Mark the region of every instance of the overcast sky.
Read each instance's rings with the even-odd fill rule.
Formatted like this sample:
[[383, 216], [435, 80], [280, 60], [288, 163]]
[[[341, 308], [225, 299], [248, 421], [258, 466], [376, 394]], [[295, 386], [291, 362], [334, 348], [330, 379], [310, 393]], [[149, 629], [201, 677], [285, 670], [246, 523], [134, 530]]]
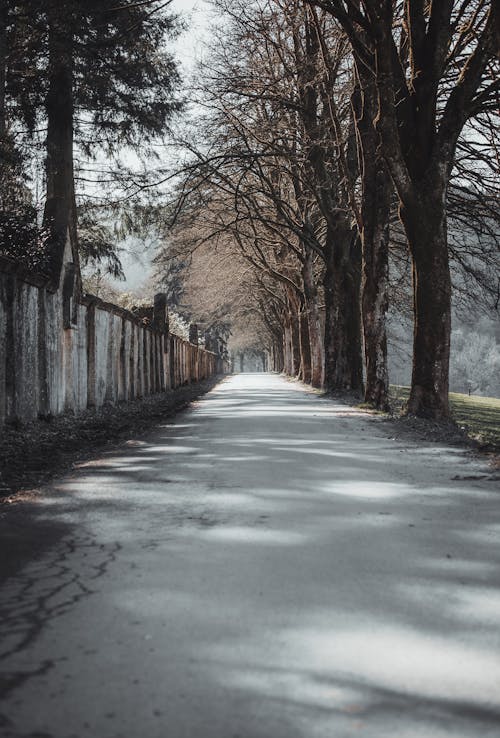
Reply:
[[[171, 9], [185, 19], [188, 27], [179, 39], [174, 50], [176, 58], [180, 61], [184, 75], [189, 76], [194, 63], [200, 56], [201, 48], [208, 24], [209, 10], [207, 5], [201, 0], [173, 0]], [[126, 277], [126, 281], [109, 280], [118, 288], [124, 290], [133, 290], [138, 288], [151, 273], [151, 259], [154, 254], [154, 248], [147, 248], [146, 244], [133, 242], [129, 240], [125, 250], [121, 252], [120, 256]]]
[[208, 22], [208, 5], [202, 0], [173, 0], [171, 8], [177, 13], [187, 20], [189, 28], [181, 37], [178, 42], [176, 51], [178, 59], [180, 60], [186, 71], [192, 66], [193, 62], [199, 55], [199, 49], [205, 33]]

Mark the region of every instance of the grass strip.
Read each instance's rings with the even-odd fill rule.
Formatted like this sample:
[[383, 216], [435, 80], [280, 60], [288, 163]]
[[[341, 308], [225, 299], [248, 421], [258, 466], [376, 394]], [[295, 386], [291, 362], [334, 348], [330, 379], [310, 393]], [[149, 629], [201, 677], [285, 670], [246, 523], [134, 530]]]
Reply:
[[[482, 444], [500, 447], [500, 399], [491, 397], [485, 397], [454, 393], [449, 394], [450, 406], [453, 419], [460, 427], [465, 429], [470, 438]], [[410, 388], [391, 384], [390, 391], [390, 403], [396, 412], [400, 410], [408, 400]]]

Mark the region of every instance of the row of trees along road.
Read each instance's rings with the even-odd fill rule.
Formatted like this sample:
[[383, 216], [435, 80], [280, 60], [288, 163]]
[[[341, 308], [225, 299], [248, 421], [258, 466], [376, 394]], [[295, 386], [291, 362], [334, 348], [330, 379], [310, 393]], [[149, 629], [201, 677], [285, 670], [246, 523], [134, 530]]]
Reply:
[[[386, 317], [390, 302], [410, 292], [414, 319], [413, 370], [408, 412], [437, 419], [447, 418], [451, 316], [452, 276], [462, 295], [498, 303], [498, 213], [496, 209], [498, 153], [495, 130], [498, 107], [498, 22], [493, 4], [484, 0], [397, 1], [377, 0], [259, 0], [252, 2], [216, 0], [222, 22], [213, 30], [211, 48], [197, 73], [196, 105], [192, 128], [181, 140], [187, 152], [171, 211], [173, 233], [158, 258], [159, 267], [184, 275], [184, 298], [201, 321], [222, 321], [231, 314], [238, 346], [251, 323], [248, 347], [268, 346], [274, 367], [327, 390], [363, 390], [366, 401], [383, 410], [388, 402]], [[399, 290], [390, 289], [389, 263], [395, 263]], [[409, 258], [410, 271], [400, 267]]]
[[[448, 372], [452, 281], [462, 299], [498, 305], [498, 153], [494, 131], [498, 113], [498, 18], [487, 0], [418, 2], [267, 0], [248, 2], [216, 0], [212, 5], [222, 18], [211, 51], [199, 69], [192, 126], [179, 142], [187, 152], [173, 201], [167, 209], [174, 226], [166, 248], [157, 257], [171, 293], [178, 302], [190, 298], [192, 317], [227, 334], [232, 329], [234, 346], [270, 350], [274, 367], [331, 390], [364, 390], [366, 400], [381, 409], [388, 405], [386, 316], [389, 306], [403, 304], [413, 289], [414, 341], [410, 412], [440, 418], [448, 416]], [[74, 258], [106, 258], [111, 272], [120, 273], [115, 237], [108, 226], [116, 216], [112, 195], [117, 181], [123, 186], [127, 208], [118, 203], [129, 231], [162, 216], [161, 208], [138, 205], [133, 193], [156, 193], [165, 172], [151, 164], [151, 156], [181, 106], [178, 99], [180, 80], [169, 47], [180, 26], [163, 0], [4, 0], [0, 7], [0, 250], [15, 257], [29, 255], [32, 265], [58, 275], [66, 236], [70, 232]], [[42, 229], [38, 224], [30, 177], [41, 146], [44, 163]], [[130, 176], [120, 157], [124, 152], [147, 162]]]
[[[150, 145], [164, 138], [168, 122], [180, 106], [177, 97], [180, 79], [168, 45], [177, 33], [178, 21], [160, 0], [3, 0], [0, 6], [0, 150], [2, 161], [0, 176], [0, 219], [1, 251], [15, 257], [27, 257], [31, 265], [48, 271], [56, 279], [59, 274], [66, 236], [69, 228], [75, 264], [81, 254], [85, 258], [106, 259], [111, 273], [120, 274], [120, 264], [112, 231], [109, 225], [113, 189], [120, 180], [127, 194], [148, 180], [137, 171], [131, 179], [117, 158], [121, 151], [147, 157]], [[39, 145], [44, 160], [42, 229], [37, 228], [37, 214], [32, 192], [34, 185], [32, 175], [38, 156]]]

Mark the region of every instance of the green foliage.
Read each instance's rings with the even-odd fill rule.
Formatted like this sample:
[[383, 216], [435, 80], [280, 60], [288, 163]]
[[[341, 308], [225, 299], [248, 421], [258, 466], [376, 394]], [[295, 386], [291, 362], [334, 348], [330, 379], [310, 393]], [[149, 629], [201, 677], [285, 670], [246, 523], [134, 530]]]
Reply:
[[81, 263], [82, 267], [96, 267], [103, 266], [105, 273], [117, 279], [125, 279], [121, 262], [116, 249], [116, 239], [113, 229], [103, 221], [96, 209], [87, 205], [79, 209], [78, 218], [79, 226], [78, 241]]
[[[111, 200], [114, 186], [126, 192], [127, 205], [121, 204], [119, 216], [120, 228], [110, 227], [111, 217], [97, 208], [80, 208], [79, 243], [83, 265], [103, 267], [112, 277], [122, 277], [123, 273], [116, 245], [125, 233], [144, 231], [155, 209], [146, 207], [140, 214], [130, 197], [148, 189], [151, 183], [151, 171], [146, 168], [133, 176], [130, 167], [118, 164], [119, 153], [133, 151], [143, 160], [152, 154], [151, 144], [164, 136], [172, 117], [182, 106], [177, 94], [180, 80], [175, 61], [169, 50], [169, 43], [181, 29], [181, 24], [163, 0], [119, 0], [4, 0], [0, 10], [0, 154], [2, 161], [0, 176], [0, 207], [4, 212], [2, 224], [2, 251], [14, 256], [38, 250], [40, 240], [31, 225], [31, 213], [22, 211], [28, 172], [47, 123], [50, 72], [54, 56], [72, 60], [72, 123], [76, 151], [75, 168], [77, 179], [91, 194], [95, 202]], [[92, 173], [87, 162], [90, 158], [99, 159], [99, 164]], [[114, 159], [105, 168], [102, 164], [103, 156]]]
[[10, 135], [6, 134], [2, 138], [0, 135], [0, 159], [1, 163], [0, 174], [0, 203], [2, 208], [7, 208], [20, 198], [24, 178], [23, 167], [23, 158], [20, 151], [16, 148]]
[[185, 270], [188, 263], [181, 258], [175, 257], [165, 258], [163, 250], [161, 258], [156, 256], [154, 260], [161, 273], [161, 278], [158, 280], [162, 290], [166, 292], [168, 305], [171, 307], [177, 307], [181, 304], [183, 296], [185, 292]]
[[176, 94], [180, 80], [174, 59], [167, 49], [167, 41], [178, 33], [180, 25], [175, 16], [164, 11], [165, 3], [155, 0], [145, 3], [128, 0], [23, 0], [19, 2], [7, 0], [7, 43], [13, 63], [8, 65], [6, 90], [11, 106], [11, 115], [21, 121], [29, 132], [33, 132], [44, 112], [48, 81], [47, 77], [49, 54], [49, 27], [52, 23], [52, 33], [59, 34], [73, 55], [74, 69], [75, 138], [88, 156], [105, 151], [111, 153], [124, 146], [142, 148], [154, 138], [163, 134], [168, 121], [181, 106]]
[[47, 268], [47, 262], [45, 244], [47, 237], [47, 233], [37, 225], [37, 209], [30, 205], [19, 205], [13, 210], [0, 210], [0, 253], [22, 263], [26, 267], [34, 272], [43, 273]]
[[455, 393], [450, 393], [450, 402], [454, 419], [461, 426], [465, 426], [469, 435], [483, 443], [488, 443], [500, 447], [500, 399], [488, 397], [476, 397]]
[[[177, 23], [175, 17], [161, 10], [166, 5], [156, 0], [147, 4], [130, 1], [117, 3], [113, 0], [100, 0], [96, 2], [73, 2], [73, 15], [76, 21], [75, 44], [75, 99], [77, 109], [88, 111], [92, 128], [101, 132], [100, 146], [106, 145], [111, 152], [119, 145], [141, 146], [164, 133], [167, 121], [180, 106], [174, 95], [180, 81], [175, 63], [167, 49], [167, 40], [177, 33]], [[88, 138], [83, 141], [87, 153], [93, 153], [95, 144]]]

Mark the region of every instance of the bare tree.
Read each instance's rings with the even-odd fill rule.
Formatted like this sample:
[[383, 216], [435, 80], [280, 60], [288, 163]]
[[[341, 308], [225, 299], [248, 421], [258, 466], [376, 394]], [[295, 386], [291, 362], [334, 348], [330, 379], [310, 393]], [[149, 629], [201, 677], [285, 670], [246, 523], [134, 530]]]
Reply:
[[435, 418], [445, 418], [449, 415], [448, 388], [451, 313], [451, 285], [447, 234], [446, 199], [458, 139], [465, 125], [499, 89], [499, 79], [494, 70], [497, 40], [491, 3], [484, 0], [424, 3], [419, 0], [391, 3], [386, 0], [364, 0], [359, 4], [346, 0], [310, 1], [328, 11], [341, 23], [350, 40], [359, 70], [363, 64], [372, 74], [376, 85], [378, 101], [376, 128], [380, 136], [384, 157], [399, 197], [400, 211], [413, 261], [414, 307], [414, 342], [412, 384], [408, 412]]

